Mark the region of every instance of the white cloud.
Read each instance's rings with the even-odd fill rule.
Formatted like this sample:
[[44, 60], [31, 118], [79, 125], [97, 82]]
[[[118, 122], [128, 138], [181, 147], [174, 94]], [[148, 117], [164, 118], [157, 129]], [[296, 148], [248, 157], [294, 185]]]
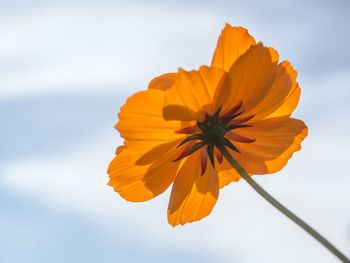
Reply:
[[[152, 76], [168, 70], [177, 70], [177, 65], [196, 67], [202, 63], [209, 63], [211, 50], [214, 46], [216, 35], [216, 25], [217, 21], [214, 16], [207, 12], [201, 12], [195, 13], [164, 9], [145, 5], [136, 6], [128, 5], [114, 5], [98, 7], [91, 5], [82, 6], [73, 4], [69, 6], [54, 6], [46, 8], [41, 8], [27, 14], [20, 13], [16, 16], [6, 17], [0, 24], [0, 32], [3, 40], [0, 44], [0, 68], [3, 68], [0, 78], [1, 92], [2, 96], [10, 94], [24, 94], [32, 91], [46, 89], [61, 89], [101, 87], [129, 85], [134, 86], [139, 85], [142, 89]], [[199, 63], [194, 65], [193, 60]], [[208, 54], [207, 58], [202, 56]]]

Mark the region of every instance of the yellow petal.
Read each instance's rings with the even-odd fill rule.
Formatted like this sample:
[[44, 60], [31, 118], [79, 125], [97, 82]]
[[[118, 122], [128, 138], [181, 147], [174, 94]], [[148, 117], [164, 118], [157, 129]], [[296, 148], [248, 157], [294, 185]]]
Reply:
[[118, 146], [115, 152], [115, 154], [119, 154], [120, 153], [124, 150], [126, 146], [125, 145], [121, 145], [119, 146]]
[[148, 86], [148, 89], [154, 89], [165, 90], [169, 89], [173, 84], [174, 86], [174, 79], [176, 75], [176, 73], [167, 73], [162, 75], [161, 75], [151, 80]]
[[260, 43], [248, 49], [248, 51], [240, 57], [232, 67], [225, 82], [215, 95], [215, 107], [216, 109], [222, 106], [222, 112], [224, 113], [229, 111], [233, 107], [243, 101], [243, 105], [242, 107], [245, 111], [242, 117], [249, 115], [249, 110], [253, 109], [268, 93], [270, 90], [276, 74], [278, 57], [276, 51], [271, 48], [266, 48]]
[[284, 167], [294, 152], [301, 149], [301, 143], [307, 135], [308, 130], [303, 121], [286, 117], [288, 118], [279, 118], [267, 119], [250, 124], [254, 127], [239, 129], [239, 133], [245, 136], [257, 139], [252, 143], [245, 143], [233, 142], [242, 153], [234, 153], [234, 157], [248, 173], [255, 174], [275, 173]]
[[301, 90], [298, 84], [290, 91], [290, 92], [283, 102], [281, 106], [270, 115], [267, 117], [265, 118], [274, 118], [279, 117], [290, 116], [293, 112], [298, 104], [301, 92]]
[[135, 202], [146, 201], [164, 192], [174, 180], [176, 175], [179, 163], [174, 162], [172, 161], [178, 153], [178, 151], [171, 151], [159, 157], [158, 160], [151, 164], [147, 165], [138, 165], [132, 160], [135, 158], [130, 156], [135, 154], [135, 152], [129, 152], [127, 146], [111, 161], [108, 171], [110, 178], [109, 185], [113, 187], [115, 191], [119, 193], [126, 200]]
[[255, 114], [255, 120], [264, 118], [269, 115], [272, 117], [287, 116], [291, 115], [296, 106], [298, 102], [300, 93], [300, 89], [296, 80], [297, 72], [293, 68], [291, 64], [287, 61], [284, 61], [277, 66], [277, 70], [275, 78], [269, 91], [262, 101], [246, 114]]
[[124, 142], [125, 146], [123, 146], [127, 149], [129, 157], [136, 165], [146, 165], [152, 163], [156, 161], [171, 150], [175, 148], [185, 137], [184, 134], [183, 137], [179, 139], [167, 142], [161, 141], [133, 141], [127, 140]]
[[217, 200], [219, 192], [219, 187], [217, 175], [210, 162], [208, 162], [206, 172], [201, 176], [200, 153], [198, 150], [197, 152], [191, 155], [185, 160], [178, 173], [174, 182], [169, 203], [168, 212], [168, 222], [173, 226], [199, 220], [209, 215], [211, 212]]
[[226, 74], [222, 69], [212, 68], [206, 66], [202, 66], [198, 71], [193, 70], [188, 72], [180, 69], [175, 79], [175, 85], [166, 91], [166, 95], [164, 113], [164, 118], [168, 120], [179, 120], [183, 121], [196, 120], [203, 120], [205, 112], [212, 114], [213, 112], [212, 103], [214, 94], [218, 87], [221, 86]]
[[167, 121], [163, 118], [162, 113], [164, 105], [164, 91], [154, 89], [150, 89], [145, 91], [139, 92], [130, 97], [122, 108], [119, 114], [119, 121], [116, 126], [122, 137], [128, 140], [163, 141], [171, 141], [179, 138], [183, 136], [174, 132], [182, 127], [181, 121]]
[[233, 27], [228, 24], [226, 24], [219, 37], [212, 61], [211, 66], [223, 69], [226, 71], [229, 71], [231, 67], [239, 57], [243, 54], [253, 45], [255, 45], [255, 40], [248, 32], [245, 28], [239, 27]]
[[165, 101], [163, 111], [163, 116], [165, 120], [169, 121], [173, 120], [190, 121], [194, 121], [196, 120], [196, 116], [195, 112], [187, 107], [179, 96], [175, 86], [165, 91]]
[[228, 163], [226, 159], [225, 158], [221, 164], [220, 165], [217, 161], [215, 164], [215, 168], [217, 171], [219, 181], [219, 185], [220, 189], [232, 182], [236, 182], [237, 181], [241, 178], [237, 171]]
[[205, 84], [202, 77], [202, 72], [193, 70], [194, 71], [185, 71], [179, 68], [178, 76], [175, 80], [177, 93], [186, 107], [190, 109], [197, 114], [200, 110], [204, 112], [209, 110], [211, 106], [211, 99], [209, 89]]

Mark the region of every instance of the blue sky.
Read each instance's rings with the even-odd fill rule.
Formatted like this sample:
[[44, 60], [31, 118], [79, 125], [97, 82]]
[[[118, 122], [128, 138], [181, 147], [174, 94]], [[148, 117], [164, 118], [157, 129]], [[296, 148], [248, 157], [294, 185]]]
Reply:
[[145, 89], [150, 78], [162, 73], [176, 70], [179, 66], [190, 69], [209, 63], [220, 31], [226, 22], [246, 27], [256, 39], [277, 49], [282, 59], [289, 59], [297, 69], [302, 97], [295, 116], [304, 120], [311, 130], [301, 152], [296, 153], [285, 169], [275, 175], [260, 176], [255, 179], [274, 195], [332, 241], [350, 256], [350, 179], [348, 169], [348, 155], [350, 124], [347, 120], [350, 113], [350, 68], [349, 8], [347, 1], [220, 1], [177, 1], [172, 3], [160, 1], [0, 1], [0, 119], [2, 123], [0, 147], [0, 262], [226, 262], [337, 262], [327, 251], [267, 204], [243, 182], [231, 184], [222, 191], [218, 203], [211, 216], [197, 223], [175, 228], [167, 226], [166, 211], [169, 192], [149, 202], [136, 204], [124, 201], [107, 186], [106, 169], [116, 147], [121, 141], [113, 127], [120, 107], [127, 97], [137, 90]]

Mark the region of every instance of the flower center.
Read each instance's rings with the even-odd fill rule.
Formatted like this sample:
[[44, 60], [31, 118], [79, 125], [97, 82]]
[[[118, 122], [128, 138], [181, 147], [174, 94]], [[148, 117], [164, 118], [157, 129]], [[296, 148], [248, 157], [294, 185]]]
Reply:
[[223, 159], [221, 152], [218, 149], [218, 145], [223, 145], [236, 152], [240, 153], [236, 146], [232, 142], [232, 141], [244, 143], [251, 143], [256, 140], [237, 134], [234, 129], [251, 127], [251, 125], [244, 124], [256, 115], [249, 115], [248, 117], [238, 118], [245, 110], [241, 110], [242, 102], [241, 102], [226, 113], [221, 115], [221, 108], [212, 116], [206, 114], [204, 122], [197, 122], [196, 125], [185, 127], [180, 130], [176, 131], [177, 133], [188, 134], [188, 135], [177, 147], [185, 145], [184, 149], [178, 158], [173, 161], [177, 161], [199, 150], [201, 151], [202, 174], [204, 174], [208, 156], [214, 168], [215, 166], [214, 154], [219, 163], [222, 163]]
[[225, 134], [227, 131], [224, 124], [219, 122], [219, 119], [215, 118], [214, 117], [210, 118], [209, 116], [206, 121], [202, 122], [197, 122], [197, 127], [199, 128], [203, 135], [203, 141], [207, 141], [207, 144], [212, 144], [217, 145], [218, 143], [222, 143], [224, 138]]

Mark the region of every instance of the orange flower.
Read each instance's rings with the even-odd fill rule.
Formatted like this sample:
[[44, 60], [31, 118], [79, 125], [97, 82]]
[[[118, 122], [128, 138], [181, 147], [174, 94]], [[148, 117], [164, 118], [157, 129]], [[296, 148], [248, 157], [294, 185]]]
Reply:
[[125, 140], [124, 145], [119, 147], [109, 167], [110, 185], [126, 200], [136, 202], [149, 200], [162, 193], [173, 183], [168, 210], [168, 222], [173, 226], [198, 220], [210, 214], [218, 198], [219, 189], [232, 182], [240, 180], [240, 175], [228, 162], [217, 148], [217, 144], [225, 145], [233, 157], [250, 175], [273, 173], [283, 168], [294, 152], [300, 149], [300, 144], [307, 134], [307, 126], [301, 121], [290, 117], [298, 102], [300, 94], [300, 89], [296, 80], [296, 72], [288, 61], [279, 62], [278, 52], [272, 48], [264, 47], [262, 43], [257, 44], [244, 28], [226, 25], [218, 40], [217, 46], [210, 66], [201, 66], [199, 70], [187, 71], [179, 69], [177, 73], [168, 73], [151, 80], [148, 90], [136, 93], [128, 99], [120, 111], [116, 128]]

